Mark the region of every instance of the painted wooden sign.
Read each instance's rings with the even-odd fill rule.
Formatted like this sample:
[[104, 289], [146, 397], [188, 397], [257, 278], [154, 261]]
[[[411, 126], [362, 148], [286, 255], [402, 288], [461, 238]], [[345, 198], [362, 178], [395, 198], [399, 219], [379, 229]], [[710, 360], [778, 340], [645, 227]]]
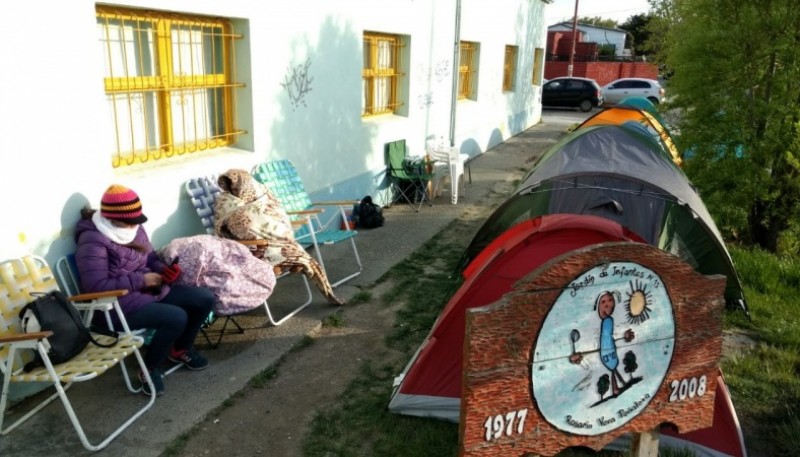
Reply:
[[717, 375], [722, 345], [721, 319], [725, 281], [723, 276], [704, 277], [678, 258], [646, 244], [610, 243], [587, 247], [551, 261], [517, 283], [513, 291], [494, 304], [468, 311], [460, 424], [461, 456], [508, 456], [532, 453], [549, 456], [571, 446], [584, 446], [597, 450], [625, 432], [650, 432], [666, 422], [684, 432], [711, 426]]

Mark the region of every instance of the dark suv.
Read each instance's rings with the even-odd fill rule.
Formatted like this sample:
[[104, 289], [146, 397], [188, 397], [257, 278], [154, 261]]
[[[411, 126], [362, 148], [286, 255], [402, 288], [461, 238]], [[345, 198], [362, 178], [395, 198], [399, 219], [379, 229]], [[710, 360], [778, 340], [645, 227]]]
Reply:
[[549, 80], [543, 87], [542, 98], [542, 106], [575, 107], [579, 108], [583, 112], [588, 112], [594, 107], [600, 107], [603, 103], [600, 86], [592, 79], [576, 77], [560, 77]]

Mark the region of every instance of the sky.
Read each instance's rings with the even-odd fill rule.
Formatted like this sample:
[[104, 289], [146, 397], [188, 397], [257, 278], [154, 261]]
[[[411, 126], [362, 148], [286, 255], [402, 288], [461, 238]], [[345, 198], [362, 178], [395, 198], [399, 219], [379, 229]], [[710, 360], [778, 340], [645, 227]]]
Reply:
[[626, 21], [630, 16], [638, 14], [646, 14], [649, 10], [649, 5], [647, 0], [555, 0], [551, 3], [545, 5], [545, 22], [547, 26], [564, 21], [571, 21], [575, 11], [575, 2], [578, 1], [578, 17], [600, 17], [604, 19], [611, 19], [615, 20], [620, 24]]

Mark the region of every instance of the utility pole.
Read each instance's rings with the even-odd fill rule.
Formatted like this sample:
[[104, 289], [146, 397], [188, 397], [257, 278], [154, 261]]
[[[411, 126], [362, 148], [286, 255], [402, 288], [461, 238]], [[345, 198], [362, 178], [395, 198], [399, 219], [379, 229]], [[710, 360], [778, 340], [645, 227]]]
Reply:
[[572, 26], [573, 30], [571, 49], [567, 74], [568, 78], [573, 76], [573, 68], [577, 36], [578, 5], [578, 0], [575, 0], [575, 7]]

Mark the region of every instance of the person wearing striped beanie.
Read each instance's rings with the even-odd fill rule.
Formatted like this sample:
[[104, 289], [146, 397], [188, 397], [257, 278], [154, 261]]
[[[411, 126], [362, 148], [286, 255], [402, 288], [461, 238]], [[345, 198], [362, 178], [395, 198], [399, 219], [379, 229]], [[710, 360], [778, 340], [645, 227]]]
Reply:
[[[153, 385], [147, 383], [145, 373], [139, 373], [143, 392], [149, 395], [154, 391], [158, 395], [164, 394], [163, 367], [169, 362], [178, 363], [191, 370], [202, 370], [208, 366], [208, 361], [194, 349], [194, 341], [216, 302], [216, 297], [210, 289], [193, 285], [175, 284], [181, 272], [177, 259], [172, 265], [165, 264], [156, 253], [142, 224], [147, 221], [139, 196], [132, 190], [122, 185], [114, 184], [107, 188], [100, 201], [100, 209], [84, 208], [75, 230], [76, 249], [75, 256], [82, 293], [127, 289], [129, 293], [119, 298], [119, 305], [130, 329], [155, 329], [143, 358]], [[105, 326], [105, 320], [95, 314], [94, 324]], [[117, 316], [113, 314], [114, 327], [119, 324]]]
[[110, 186], [102, 196], [101, 203], [100, 214], [107, 219], [114, 221], [118, 221], [130, 225], [138, 225], [146, 222], [147, 218], [142, 211], [142, 205], [138, 195], [132, 190], [119, 184], [115, 184]]

